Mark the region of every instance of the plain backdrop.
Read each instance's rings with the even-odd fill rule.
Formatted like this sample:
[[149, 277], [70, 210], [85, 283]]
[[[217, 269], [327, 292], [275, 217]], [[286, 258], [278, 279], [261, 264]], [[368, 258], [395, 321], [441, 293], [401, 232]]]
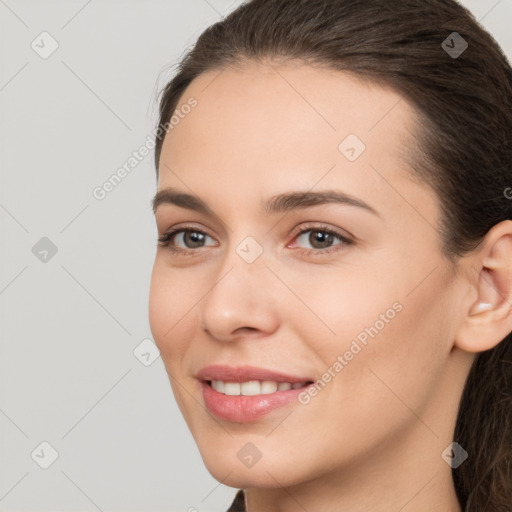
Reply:
[[[0, 360], [0, 510], [5, 512], [50, 511], [170, 511], [225, 512], [236, 491], [217, 482], [205, 468], [197, 448], [175, 402], [163, 364], [151, 337], [147, 312], [150, 276], [156, 247], [156, 227], [149, 203], [157, 188], [152, 152], [136, 164], [118, 185], [98, 200], [93, 193], [146, 142], [156, 122], [158, 92], [172, 73], [175, 64], [204, 28], [228, 14], [242, 0], [59, 0], [0, 0], [0, 58], [1, 152], [0, 214], [2, 245], [0, 268], [1, 331]], [[470, 0], [463, 2], [512, 56], [512, 0]]]

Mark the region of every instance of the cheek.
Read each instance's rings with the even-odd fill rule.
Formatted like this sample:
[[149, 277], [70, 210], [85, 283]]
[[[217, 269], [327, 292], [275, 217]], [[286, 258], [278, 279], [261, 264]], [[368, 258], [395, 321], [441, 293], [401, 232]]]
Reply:
[[283, 279], [295, 293], [285, 293], [279, 309], [283, 321], [291, 324], [296, 332], [296, 339], [308, 343], [314, 351], [323, 355], [324, 363], [334, 362], [337, 356], [352, 348], [354, 339], [363, 347], [369, 346], [372, 339], [382, 338], [391, 324], [397, 322], [403, 310], [399, 300], [399, 293], [393, 282], [386, 282], [380, 274], [380, 279], [366, 267], [365, 271], [352, 267], [336, 269], [318, 267], [309, 272], [307, 276], [295, 274], [285, 270], [281, 272]]
[[383, 424], [398, 424], [402, 421], [415, 421], [414, 411], [419, 417], [437, 391], [437, 385], [441, 377], [444, 363], [443, 358], [443, 326], [441, 321], [439, 304], [434, 297], [416, 290], [416, 295], [402, 298], [400, 302], [403, 309], [373, 338], [368, 342], [368, 346], [362, 353], [362, 372], [359, 376], [363, 401], [374, 399], [375, 406], [380, 412]]
[[444, 307], [441, 302], [443, 286], [439, 279], [410, 293], [417, 284], [414, 277], [421, 273], [401, 274], [392, 271], [385, 273], [381, 266], [379, 275], [366, 274], [358, 276], [356, 272], [347, 272], [337, 281], [324, 279], [318, 274], [313, 288], [298, 284], [294, 289], [298, 296], [306, 298], [310, 311], [301, 305], [295, 303], [296, 313], [289, 312], [296, 320], [297, 336], [307, 342], [318, 359], [317, 371], [325, 371], [320, 379], [331, 382], [319, 394], [336, 395], [333, 399], [365, 419], [360, 428], [378, 412], [391, 423], [411, 415], [404, 403], [416, 410], [426, 403], [435, 386], [443, 365], [443, 347], [447, 346], [441, 316]]
[[159, 349], [164, 363], [175, 360], [179, 360], [179, 354], [184, 351], [186, 337], [182, 331], [187, 325], [188, 318], [194, 311], [189, 311], [193, 307], [192, 286], [186, 285], [187, 281], [181, 278], [178, 272], [173, 272], [160, 262], [157, 258], [154, 265], [150, 284], [149, 303], [149, 322], [154, 341]]
[[186, 331], [192, 311], [187, 314], [193, 303], [185, 296], [187, 287], [183, 286], [184, 290], [180, 290], [180, 285], [183, 281], [176, 272], [172, 272], [156, 259], [153, 270], [150, 284], [149, 303], [149, 322], [153, 338], [160, 352], [161, 359], [164, 364], [176, 402], [183, 416], [188, 424], [190, 411], [194, 406], [193, 402], [185, 406], [188, 399], [188, 394], [184, 394], [181, 383], [183, 378], [183, 362], [190, 338]]

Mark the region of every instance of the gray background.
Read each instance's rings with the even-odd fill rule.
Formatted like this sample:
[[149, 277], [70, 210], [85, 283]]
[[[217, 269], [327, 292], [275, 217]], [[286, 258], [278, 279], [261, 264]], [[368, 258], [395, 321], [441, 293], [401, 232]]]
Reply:
[[[229, 13], [242, 0], [60, 1], [0, 0], [0, 60], [1, 150], [0, 214], [2, 245], [0, 268], [1, 331], [0, 360], [0, 511], [193, 511], [226, 511], [236, 490], [219, 484], [204, 468], [201, 457], [175, 402], [164, 366], [152, 342], [147, 312], [150, 277], [156, 245], [156, 227], [149, 203], [157, 187], [151, 151], [102, 201], [92, 194], [144, 144], [156, 121], [156, 94], [172, 74], [174, 64], [205, 27]], [[511, 57], [512, 53], [512, 0], [464, 1]], [[44, 59], [52, 44], [50, 36], [39, 36], [46, 30], [58, 44], [56, 52]], [[47, 443], [59, 454], [52, 463], [52, 448]]]

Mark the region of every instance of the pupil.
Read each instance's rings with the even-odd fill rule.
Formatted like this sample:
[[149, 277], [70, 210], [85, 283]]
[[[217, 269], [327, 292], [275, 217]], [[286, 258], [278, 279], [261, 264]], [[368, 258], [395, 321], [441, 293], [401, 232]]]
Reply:
[[[325, 244], [329, 245], [333, 239], [333, 234], [327, 233], [320, 231], [313, 231], [311, 233], [309, 241], [313, 247], [318, 248], [325, 248]], [[318, 241], [320, 243], [320, 247], [317, 246]]]
[[[187, 246], [196, 247], [200, 247], [203, 240], [204, 235], [200, 233], [194, 232], [186, 232], [185, 235], [185, 242]], [[190, 241], [190, 246], [189, 244]]]

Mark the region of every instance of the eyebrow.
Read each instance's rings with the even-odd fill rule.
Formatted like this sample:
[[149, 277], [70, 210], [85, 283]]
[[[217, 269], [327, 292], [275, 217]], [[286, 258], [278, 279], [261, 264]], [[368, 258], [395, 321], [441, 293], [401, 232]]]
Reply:
[[[325, 204], [342, 204], [357, 207], [370, 212], [376, 216], [381, 217], [379, 212], [362, 200], [337, 190], [325, 190], [315, 192], [307, 191], [305, 192], [297, 191], [280, 194], [269, 198], [263, 205], [265, 212], [270, 215], [300, 209], [305, 209], [313, 206]], [[216, 217], [215, 214], [202, 199], [194, 195], [182, 192], [176, 189], [170, 187], [158, 191], [152, 201], [153, 212], [156, 213], [157, 208], [162, 204], [171, 204], [207, 215]]]

